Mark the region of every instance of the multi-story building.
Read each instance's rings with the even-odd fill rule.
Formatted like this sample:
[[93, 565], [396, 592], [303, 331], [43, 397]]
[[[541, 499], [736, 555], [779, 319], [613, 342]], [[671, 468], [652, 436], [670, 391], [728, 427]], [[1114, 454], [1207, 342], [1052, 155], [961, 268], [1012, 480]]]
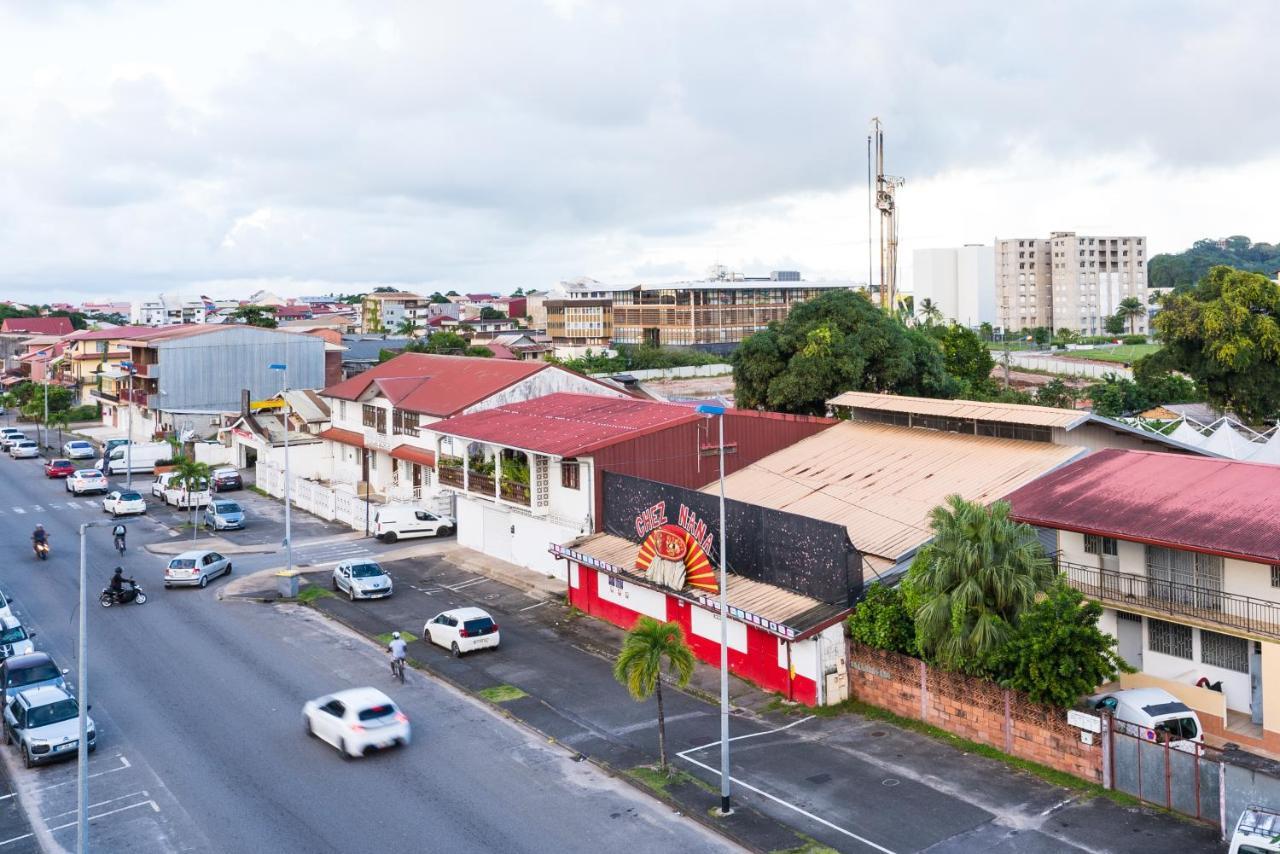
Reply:
[[548, 323], [546, 304], [547, 300], [563, 297], [562, 293], [553, 293], [548, 291], [530, 290], [525, 293], [527, 315], [530, 329], [538, 331], [547, 331]]
[[155, 327], [207, 322], [210, 304], [198, 299], [186, 299], [178, 295], [160, 294], [157, 299], [134, 302], [132, 308], [132, 324]]
[[[1111, 237], [1083, 236], [1064, 231], [1051, 233], [1049, 239], [1033, 238], [1001, 239], [996, 242], [996, 297], [999, 326], [1008, 331], [1034, 328], [1069, 329], [1083, 335], [1104, 335], [1106, 319], [1116, 314], [1121, 301], [1131, 295], [1147, 306], [1145, 238], [1141, 237]], [[1144, 334], [1149, 328], [1148, 317], [1140, 316], [1133, 319], [1133, 330]]]
[[395, 333], [401, 322], [407, 319], [415, 319], [414, 311], [427, 303], [426, 299], [418, 295], [406, 292], [374, 292], [363, 296], [360, 332], [364, 334], [379, 333]]
[[592, 348], [599, 350], [608, 348], [613, 340], [613, 304], [611, 299], [559, 299], [543, 301], [546, 330], [558, 352], [564, 348]]
[[122, 375], [121, 363], [130, 359], [130, 350], [123, 342], [152, 331], [152, 326], [121, 326], [97, 330], [82, 330], [71, 334], [64, 339], [67, 343], [63, 358], [63, 381], [73, 384], [81, 404], [103, 403], [104, 412], [119, 403], [115, 393], [108, 392], [104, 395], [104, 384], [111, 384], [114, 378]]
[[1207, 736], [1273, 752], [1280, 751], [1280, 542], [1272, 519], [1280, 498], [1280, 466], [1139, 451], [1103, 450], [1054, 471], [1008, 495], [1014, 518], [1039, 528], [1055, 546], [1057, 567], [1067, 582], [1104, 607], [1099, 626], [1117, 639], [1117, 652], [1137, 673], [1120, 675], [1120, 687], [1162, 687], [1197, 712]]
[[941, 313], [944, 322], [954, 322], [966, 327], [977, 328], [983, 323], [997, 324], [995, 288], [995, 253], [992, 246], [968, 245], [957, 248], [920, 249], [913, 252], [913, 291], [915, 316], [920, 319], [926, 299]]

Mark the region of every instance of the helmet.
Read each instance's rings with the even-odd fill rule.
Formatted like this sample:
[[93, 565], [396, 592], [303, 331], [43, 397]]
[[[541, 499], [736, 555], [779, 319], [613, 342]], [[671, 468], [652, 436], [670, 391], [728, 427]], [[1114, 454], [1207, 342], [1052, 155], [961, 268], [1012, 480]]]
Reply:
[[392, 636], [393, 639], [400, 639], [401, 636], [399, 631], [393, 631]]
[[117, 566], [114, 571], [114, 574], [118, 575], [122, 575], [123, 573], [123, 569], [121, 566]]
[[35, 527], [37, 528], [35, 529], [43, 529], [43, 525], [41, 523], [37, 523]]

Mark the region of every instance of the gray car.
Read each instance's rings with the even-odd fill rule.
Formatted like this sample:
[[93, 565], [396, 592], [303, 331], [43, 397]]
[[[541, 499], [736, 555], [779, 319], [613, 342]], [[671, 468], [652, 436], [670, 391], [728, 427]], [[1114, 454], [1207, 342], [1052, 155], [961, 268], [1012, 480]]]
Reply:
[[182, 553], [171, 559], [166, 567], [163, 580], [166, 588], [177, 585], [205, 587], [209, 581], [223, 574], [232, 574], [232, 565], [229, 559], [214, 551], [202, 550], [195, 550]]
[[243, 509], [237, 502], [219, 499], [215, 499], [206, 508], [203, 515], [204, 525], [208, 528], [216, 530], [241, 529], [245, 527], [245, 515]]
[[[41, 686], [21, 691], [4, 709], [4, 732], [6, 745], [16, 743], [23, 756], [24, 764], [29, 768], [37, 764], [75, 756], [79, 742], [78, 701], [63, 688], [52, 686]], [[96, 749], [96, 728], [92, 718], [88, 718], [87, 726], [88, 751]]]
[[34, 652], [24, 655], [16, 655], [4, 660], [0, 665], [0, 704], [6, 705], [20, 691], [44, 685], [66, 688], [65, 675], [67, 671], [60, 669], [50, 656], [43, 652]]

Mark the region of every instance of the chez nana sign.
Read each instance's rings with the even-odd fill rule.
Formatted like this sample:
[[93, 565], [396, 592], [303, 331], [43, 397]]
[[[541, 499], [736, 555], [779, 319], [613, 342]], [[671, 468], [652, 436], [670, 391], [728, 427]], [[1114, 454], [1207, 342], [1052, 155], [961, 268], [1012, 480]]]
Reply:
[[[627, 475], [604, 472], [604, 530], [637, 543], [636, 568], [660, 584], [679, 590], [689, 586], [705, 593], [718, 591], [720, 533], [718, 496]], [[829, 604], [853, 605], [862, 590], [861, 557], [841, 525], [732, 500], [726, 502], [728, 570], [740, 576], [778, 586]]]

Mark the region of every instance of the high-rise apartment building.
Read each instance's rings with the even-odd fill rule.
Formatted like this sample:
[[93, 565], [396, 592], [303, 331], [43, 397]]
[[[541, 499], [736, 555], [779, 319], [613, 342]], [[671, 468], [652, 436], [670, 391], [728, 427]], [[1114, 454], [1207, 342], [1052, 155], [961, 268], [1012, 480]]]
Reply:
[[[1147, 304], [1145, 238], [1136, 236], [1112, 237], [1086, 236], [1064, 231], [1051, 233], [1049, 239], [1035, 238], [1000, 239], [996, 243], [996, 294], [998, 325], [1007, 331], [1043, 327], [1055, 330], [1067, 328], [1083, 335], [1104, 335], [1107, 318], [1116, 314], [1122, 299], [1132, 296]], [[1132, 327], [1141, 334], [1148, 331], [1148, 319], [1145, 315], [1133, 318]]]
[[944, 322], [954, 322], [973, 329], [984, 323], [997, 323], [993, 246], [967, 245], [957, 248], [919, 249], [913, 252], [913, 300], [915, 316], [921, 319], [926, 301], [940, 312]]

